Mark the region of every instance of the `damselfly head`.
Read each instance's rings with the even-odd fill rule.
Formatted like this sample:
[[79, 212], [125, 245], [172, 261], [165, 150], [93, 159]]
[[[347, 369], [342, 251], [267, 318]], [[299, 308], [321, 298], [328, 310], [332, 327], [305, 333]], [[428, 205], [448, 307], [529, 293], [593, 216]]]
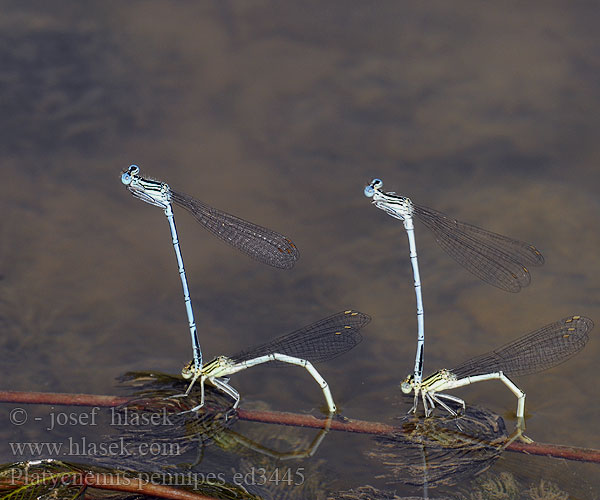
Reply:
[[190, 360], [182, 369], [181, 374], [183, 378], [187, 380], [191, 379], [194, 375], [196, 370], [195, 368], [195, 364], [194, 360]]
[[371, 181], [371, 183], [364, 188], [364, 193], [366, 197], [372, 197], [375, 193], [375, 191], [380, 189], [383, 185], [383, 183], [381, 179], [376, 178]]
[[121, 178], [123, 184], [127, 186], [129, 186], [131, 183], [134, 177], [136, 177], [139, 173], [139, 167], [136, 165], [131, 164], [128, 168], [128, 169], [123, 172]]
[[415, 375], [411, 374], [406, 377], [406, 378], [401, 384], [401, 389], [404, 394], [409, 394], [413, 391], [414, 385], [414, 376]]

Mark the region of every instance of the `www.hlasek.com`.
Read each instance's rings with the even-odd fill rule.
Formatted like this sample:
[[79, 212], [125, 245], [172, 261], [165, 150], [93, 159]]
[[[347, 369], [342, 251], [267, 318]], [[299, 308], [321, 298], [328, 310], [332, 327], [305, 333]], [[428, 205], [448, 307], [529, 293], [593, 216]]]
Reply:
[[[179, 443], [159, 442], [150, 442], [134, 443], [128, 442], [123, 438], [112, 440], [108, 442], [94, 442], [85, 437], [78, 438], [70, 437], [65, 441], [29, 442], [8, 442], [13, 455], [22, 458], [33, 456], [57, 457], [62, 456], [119, 456], [123, 457], [134, 456], [142, 457], [147, 456], [177, 456], [181, 454]], [[53, 431], [58, 428], [63, 429], [76, 426], [89, 427], [95, 427], [99, 425], [100, 407], [93, 407], [84, 412], [72, 412], [54, 411], [54, 407], [46, 416], [37, 416], [32, 419], [24, 408], [17, 407], [10, 410], [9, 421], [16, 426], [22, 426], [29, 421], [42, 424], [46, 431]], [[118, 411], [111, 407], [109, 416], [111, 421], [107, 424], [120, 428], [133, 427], [140, 427], [145, 428], [175, 426], [164, 409], [160, 412], [147, 413], [131, 412], [126, 409]]]
[[225, 486], [232, 483], [239, 487], [276, 485], [293, 486], [300, 486], [305, 482], [304, 467], [299, 467], [295, 469], [275, 467], [271, 470], [263, 467], [253, 468], [245, 472], [235, 472], [228, 482], [225, 473], [202, 473], [189, 471], [184, 473], [146, 473], [128, 474], [83, 472], [70, 474], [58, 475], [54, 472], [32, 471], [26, 469], [13, 469], [9, 482], [16, 484], [39, 482], [49, 486], [68, 486], [88, 484], [92, 478], [95, 485], [118, 485], [140, 487], [146, 483], [175, 487], [196, 487], [214, 485]]
[[151, 457], [164, 456], [179, 456], [181, 452], [179, 443], [159, 442], [139, 442], [134, 444], [126, 441], [122, 437], [115, 441], [107, 442], [100, 442], [88, 441], [87, 437], [77, 438], [69, 437], [66, 442], [8, 442], [14, 457], [42, 456], [47, 457], [81, 457], [85, 456], [106, 457], [129, 457], [133, 456], [142, 457], [147, 456]]

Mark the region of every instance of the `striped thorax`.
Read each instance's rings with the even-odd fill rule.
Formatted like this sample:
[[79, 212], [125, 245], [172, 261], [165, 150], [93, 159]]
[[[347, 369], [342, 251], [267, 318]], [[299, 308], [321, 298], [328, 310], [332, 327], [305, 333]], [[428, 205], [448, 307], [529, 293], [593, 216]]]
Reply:
[[368, 186], [366, 186], [364, 192], [365, 196], [373, 198], [372, 203], [378, 208], [384, 211], [393, 217], [404, 221], [406, 217], [412, 217], [414, 210], [413, 204], [409, 198], [397, 195], [392, 192], [388, 193], [381, 191], [383, 184], [382, 179], [374, 178]]
[[418, 395], [419, 392], [430, 393], [434, 394], [442, 390], [446, 389], [448, 384], [457, 380], [456, 375], [449, 370], [443, 369], [425, 378], [419, 383], [415, 383], [414, 376], [413, 374], [408, 375], [401, 385], [401, 389], [404, 394], [410, 394], [413, 390]]
[[162, 182], [144, 178], [139, 175], [139, 167], [136, 165], [131, 165], [127, 170], [123, 172], [121, 178], [122, 182], [133, 195], [145, 202], [159, 207], [165, 209], [170, 205], [171, 191], [169, 185]]
[[184, 366], [181, 373], [183, 378], [187, 380], [200, 377], [210, 378], [214, 377], [218, 378], [227, 376], [243, 369], [231, 359], [225, 356], [219, 356], [203, 366], [198, 370], [195, 365], [194, 360], [192, 360]]

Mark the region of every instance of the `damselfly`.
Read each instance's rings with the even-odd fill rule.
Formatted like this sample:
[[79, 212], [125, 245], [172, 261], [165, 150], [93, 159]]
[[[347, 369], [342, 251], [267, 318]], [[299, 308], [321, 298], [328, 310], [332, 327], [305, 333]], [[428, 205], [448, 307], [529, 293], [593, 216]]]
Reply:
[[565, 361], [582, 349], [586, 344], [594, 324], [591, 319], [581, 316], [571, 316], [536, 330], [502, 347], [471, 359], [450, 370], [443, 369], [417, 383], [411, 373], [400, 386], [405, 394], [414, 393], [414, 404], [410, 411], [416, 412], [419, 395], [422, 400], [426, 417], [431, 414], [437, 403], [452, 415], [457, 415], [456, 411], [449, 407], [442, 399], [457, 403], [464, 409], [466, 404], [462, 399], [440, 392], [488, 380], [501, 380], [518, 398], [517, 413], [518, 429], [524, 429], [524, 415], [525, 393], [519, 389], [509, 377], [536, 373], [553, 367]]
[[232, 407], [236, 408], [240, 400], [240, 395], [228, 382], [228, 376], [256, 365], [271, 362], [290, 364], [304, 367], [315, 380], [322, 390], [331, 414], [337, 410], [327, 383], [314, 367], [313, 363], [323, 362], [334, 358], [355, 347], [363, 339], [359, 330], [369, 323], [371, 317], [358, 311], [346, 310], [293, 332], [279, 337], [260, 345], [231, 356], [219, 356], [197, 370], [192, 359], [182, 370], [182, 376], [191, 381], [186, 393], [180, 396], [187, 396], [198, 379], [201, 387], [201, 403], [189, 411], [194, 411], [204, 406], [204, 383], [207, 382], [229, 395], [236, 401]]

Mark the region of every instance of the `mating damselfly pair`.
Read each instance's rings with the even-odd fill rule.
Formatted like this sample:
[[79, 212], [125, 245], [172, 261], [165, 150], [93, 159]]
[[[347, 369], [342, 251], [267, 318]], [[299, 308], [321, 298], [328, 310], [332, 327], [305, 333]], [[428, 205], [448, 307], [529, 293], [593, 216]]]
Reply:
[[192, 342], [193, 358], [182, 370], [182, 376], [191, 381], [185, 393], [177, 396], [187, 396], [198, 379], [201, 391], [201, 403], [189, 411], [195, 411], [204, 406], [204, 383], [208, 382], [233, 398], [235, 408], [239, 404], [240, 395], [229, 383], [229, 375], [263, 363], [274, 362], [304, 367], [316, 381], [323, 392], [329, 413], [335, 413], [336, 407], [328, 384], [312, 364], [332, 359], [355, 347], [362, 339], [360, 331], [371, 319], [367, 314], [352, 310], [346, 310], [288, 334], [283, 335], [263, 344], [231, 356], [219, 356], [204, 365], [184, 265], [173, 215], [172, 204], [179, 206], [192, 214], [197, 221], [222, 240], [257, 260], [271, 266], [284, 269], [292, 268], [300, 255], [292, 240], [274, 231], [219, 210], [189, 196], [172, 189], [164, 182], [142, 177], [138, 166], [132, 164], [121, 176], [122, 182], [133, 195], [145, 202], [163, 209], [168, 221], [180, 276]]
[[544, 264], [544, 258], [535, 246], [453, 219], [438, 211], [415, 204], [408, 198], [395, 193], [382, 191], [383, 182], [376, 177], [364, 190], [365, 196], [371, 198], [374, 205], [391, 216], [402, 221], [408, 236], [410, 261], [412, 266], [417, 307], [417, 348], [413, 373], [406, 377], [400, 386], [404, 394], [414, 393], [414, 401], [410, 412], [416, 413], [420, 396], [426, 416], [430, 416], [437, 404], [453, 415], [458, 413], [444, 401], [452, 401], [464, 409], [466, 404], [462, 399], [440, 392], [487, 380], [501, 380], [518, 399], [517, 410], [517, 429], [524, 430], [524, 407], [525, 395], [508, 376], [531, 374], [553, 367], [565, 361], [584, 347], [593, 324], [591, 319], [581, 316], [568, 317], [534, 331], [500, 348], [467, 361], [451, 370], [443, 369], [426, 378], [422, 378], [424, 354], [424, 312], [413, 219], [417, 218], [432, 231], [438, 244], [462, 266], [484, 281], [505, 291], [517, 292], [530, 284], [531, 279], [528, 267], [538, 266]]

